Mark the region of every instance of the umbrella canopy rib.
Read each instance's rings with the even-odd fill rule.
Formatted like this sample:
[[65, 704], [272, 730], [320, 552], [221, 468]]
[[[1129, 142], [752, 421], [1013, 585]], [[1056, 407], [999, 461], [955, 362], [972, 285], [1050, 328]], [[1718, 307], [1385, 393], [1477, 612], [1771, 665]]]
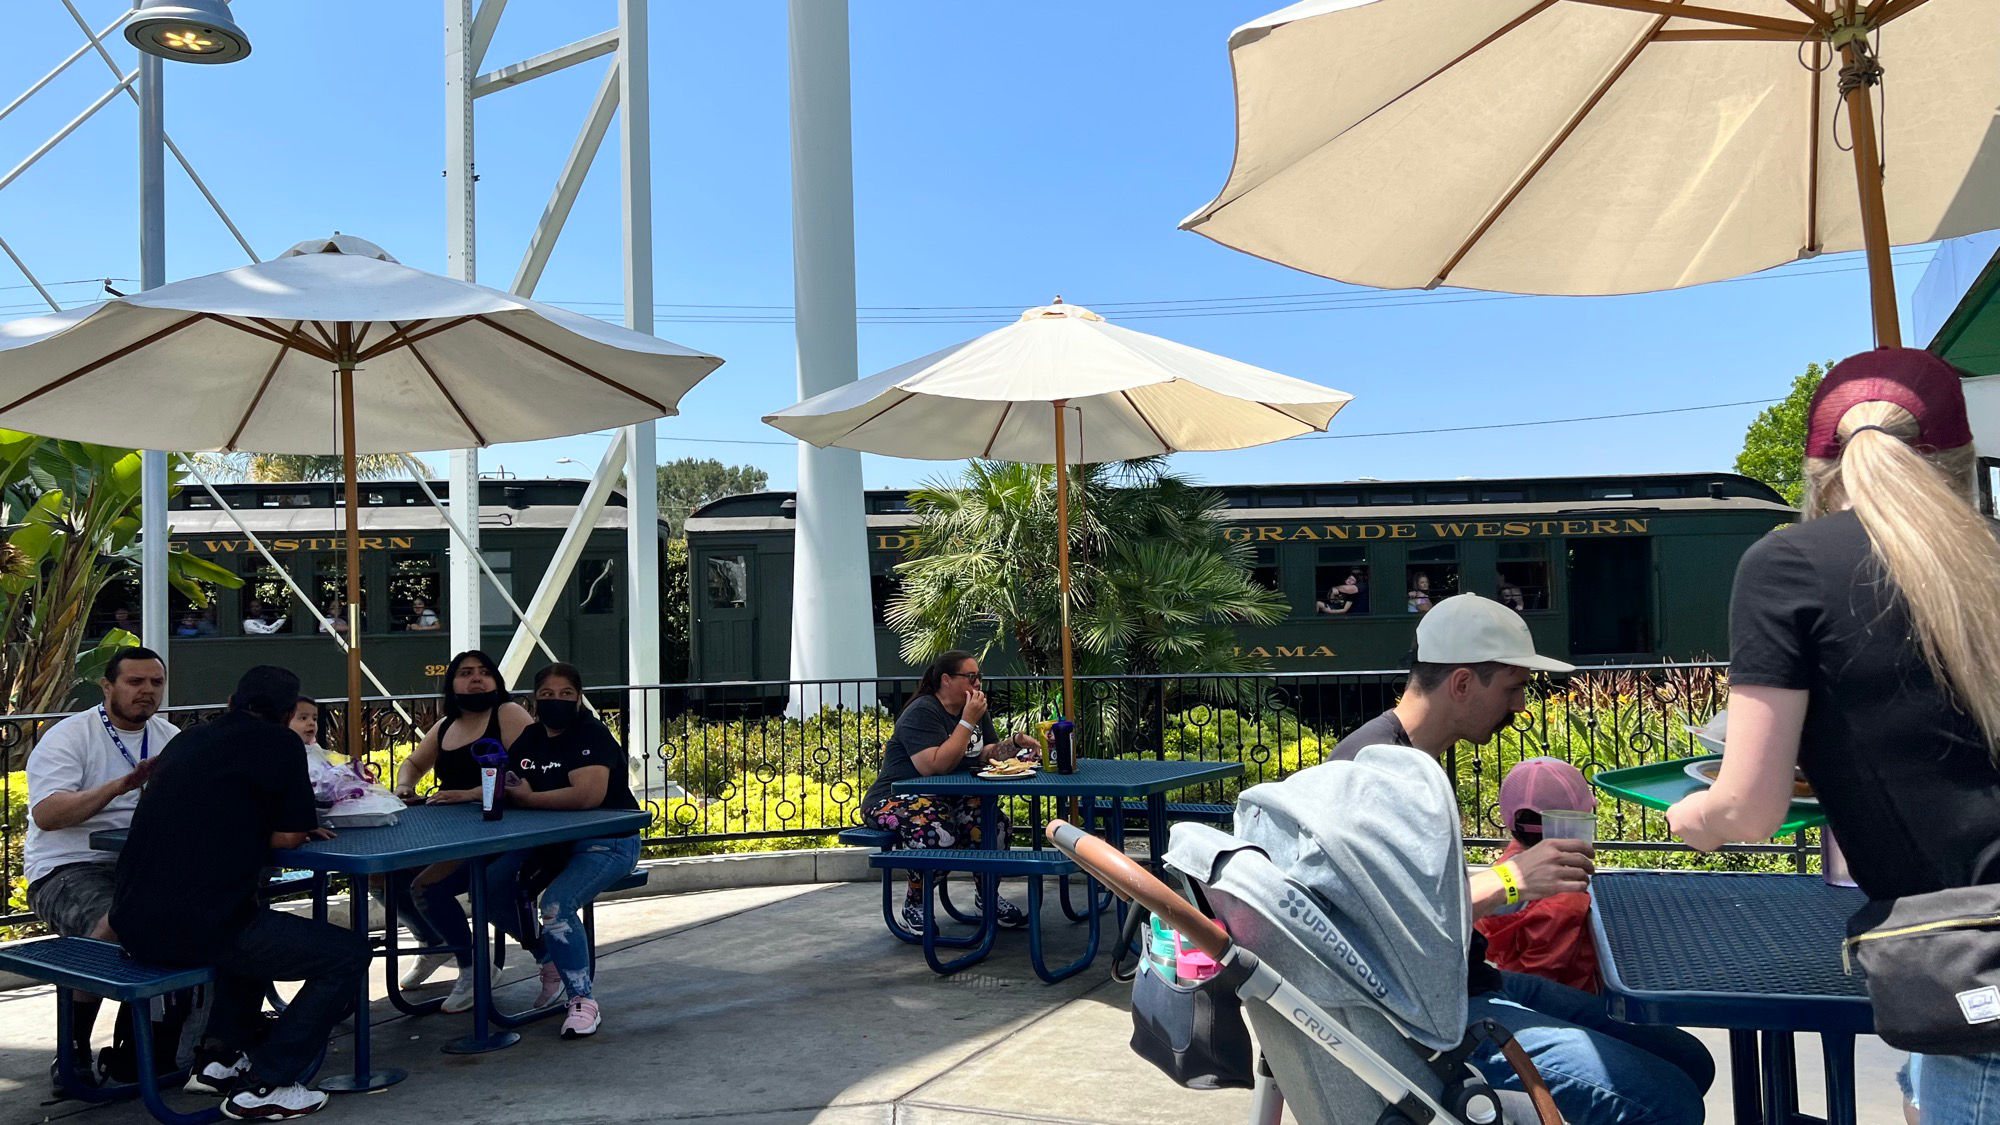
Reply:
[[1711, 7], [1686, 5], [1677, 0], [1567, 0], [1572, 3], [1580, 3], [1669, 17], [1690, 19], [1745, 28], [1784, 32], [1799, 40], [1814, 32], [1815, 24]]
[[1904, 15], [1929, 1], [1927, 0], [1878, 0], [1868, 11], [1869, 17], [1877, 27]]
[[1652, 38], [1655, 43], [1684, 42], [1766, 42], [1792, 44], [1799, 42], [1799, 38], [1789, 33], [1763, 30], [1714, 28], [1710, 29], [1663, 29]]
[[302, 322], [295, 321], [292, 329], [286, 329], [279, 323], [261, 318], [249, 318], [253, 323], [249, 324], [217, 314], [204, 313], [199, 315], [210, 321], [251, 336], [281, 345], [287, 345], [306, 354], [332, 362], [332, 355], [322, 349], [299, 329]]
[[416, 326], [427, 322], [417, 321], [389, 336], [375, 346], [357, 354], [357, 362], [366, 362], [400, 346], [409, 346], [479, 318], [471, 316], [465, 316], [440, 321], [420, 331], [416, 331]]
[[[1434, 274], [1431, 287], [1443, 285], [1452, 271], [1490, 230], [1594, 110], [1650, 43], [1671, 16], [1661, 13], [1647, 28], [1565, 124], [1500, 198], [1457, 249]], [[1681, 0], [1670, 0], [1664, 7], [1679, 11]], [[1596, 3], [1600, 0], [1573, 0], [1573, 2]]]
[[981, 456], [990, 458], [993, 447], [997, 440], [1001, 429], [1004, 425], [1013, 404], [1010, 402], [1003, 405], [1003, 411], [996, 422], [988, 441], [982, 449]]
[[259, 383], [256, 391], [224, 446], [226, 450], [234, 451], [237, 443], [257, 409], [279, 367], [291, 349], [291, 344], [289, 340], [281, 344]]
[[479, 446], [483, 447], [489, 444], [480, 430], [472, 421], [459, 402], [437, 374], [431, 363], [426, 359], [413, 343], [405, 345], [411, 355], [445, 398]]
[[904, 397], [876, 412], [849, 429], [843, 438], [856, 432], [884, 416], [892, 410], [919, 396], [905, 391]]
[[329, 332], [324, 324], [318, 321], [310, 321], [309, 323], [314, 333], [318, 335], [324, 343], [326, 350], [326, 355], [330, 361], [342, 354], [340, 346]]
[[[1831, 16], [1814, 0], [1786, 0], [1790, 5], [1808, 17], [1816, 26], [1827, 27], [1831, 26]], [[1881, 5], [1878, 0], [1877, 7]]]
[[1145, 425], [1154, 438], [1160, 445], [1162, 454], [1172, 452], [1174, 446], [1160, 432], [1158, 428], [1133, 399], [1128, 391], [1121, 391], [1120, 395], [1134, 413]]
[[1823, 43], [1815, 39], [1812, 48], [1812, 64], [1807, 76], [1810, 89], [1809, 121], [1810, 125], [1807, 144], [1806, 223], [1805, 240], [1802, 246], [1804, 253], [1817, 254], [1821, 247], [1819, 206], [1820, 168], [1820, 131], [1823, 109], [1823, 84], [1819, 78], [1826, 65]]
[[677, 413], [676, 409], [661, 403], [613, 379], [607, 377], [587, 366], [483, 315], [471, 318], [503, 334], [616, 390], [659, 411], [662, 416], [671, 416]]
[[205, 314], [193, 314], [139, 340], [135, 341], [86, 364], [12, 402], [0, 407], [0, 411], [11, 410], [33, 401], [124, 357], [151, 345], [203, 320]]

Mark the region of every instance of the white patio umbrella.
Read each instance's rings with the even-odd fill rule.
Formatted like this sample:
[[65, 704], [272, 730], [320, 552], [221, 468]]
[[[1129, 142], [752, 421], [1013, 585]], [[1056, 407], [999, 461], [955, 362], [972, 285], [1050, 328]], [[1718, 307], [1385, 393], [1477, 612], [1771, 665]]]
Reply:
[[[1182, 451], [1246, 448], [1324, 429], [1353, 396], [1110, 323], [1094, 312], [1057, 300], [1053, 305], [1027, 309], [1015, 323], [766, 415], [764, 421], [804, 441], [897, 457], [944, 460], [978, 457], [1062, 466], [1134, 459]], [[1069, 588], [1067, 472], [1057, 471], [1058, 545], [1065, 717], [1072, 718], [1073, 665], [1068, 613]]]
[[679, 397], [723, 361], [658, 338], [498, 291], [406, 267], [369, 241], [338, 235], [300, 243], [271, 261], [174, 283], [82, 308], [0, 324], [0, 425], [54, 437], [151, 449], [341, 454], [345, 472], [350, 730], [357, 730], [361, 676], [358, 499], [353, 460], [358, 453], [414, 451], [544, 439], [674, 415]]
[[[1220, 193], [1181, 226], [1256, 256], [1343, 281], [1387, 288], [1451, 286], [1545, 294], [1629, 293], [1702, 284], [1833, 251], [1867, 249], [1877, 344], [1900, 342], [1889, 248], [2000, 227], [2000, 43], [1993, 0], [1305, 0], [1242, 26], [1230, 36], [1238, 131], [1234, 164]], [[1879, 119], [1871, 87], [1885, 91]]]

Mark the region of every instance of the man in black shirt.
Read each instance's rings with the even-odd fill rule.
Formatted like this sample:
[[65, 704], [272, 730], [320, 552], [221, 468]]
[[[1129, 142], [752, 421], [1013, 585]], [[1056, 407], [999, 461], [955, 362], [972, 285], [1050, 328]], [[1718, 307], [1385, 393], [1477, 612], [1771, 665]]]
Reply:
[[[1471, 1019], [1491, 1018], [1511, 1031], [1542, 1072], [1566, 1121], [1574, 1125], [1622, 1125], [1626, 1122], [1699, 1124], [1703, 1118], [1702, 1096], [1714, 1077], [1713, 1062], [1699, 1042], [1678, 1029], [1637, 1027], [1608, 1020], [1600, 998], [1541, 978], [1499, 971], [1485, 961], [1486, 939], [1475, 930], [1468, 943], [1468, 990]], [[1525, 689], [1534, 671], [1568, 673], [1573, 666], [1536, 654], [1528, 624], [1512, 609], [1474, 593], [1440, 600], [1418, 623], [1416, 654], [1405, 693], [1392, 708], [1348, 734], [1330, 753], [1331, 760], [1351, 760], [1366, 746], [1389, 744], [1415, 747], [1440, 760], [1460, 741], [1484, 746], [1526, 709]], [[1473, 916], [1477, 919], [1560, 893], [1586, 890], [1594, 867], [1588, 842], [1546, 839], [1504, 863], [1469, 875]], [[1499, 1051], [1486, 1047], [1471, 1060], [1497, 1089], [1520, 1090], [1518, 1078]]]
[[[110, 919], [124, 948], [138, 959], [160, 965], [215, 965], [217, 981], [203, 1065], [189, 1081], [189, 1089], [223, 1094], [223, 1113], [236, 1120], [300, 1117], [322, 1108], [328, 1096], [299, 1084], [338, 1021], [350, 1010], [370, 953], [363, 937], [344, 929], [262, 907], [256, 893], [273, 848], [293, 848], [332, 835], [319, 828], [300, 738], [285, 725], [299, 696], [299, 679], [284, 669], [260, 665], [243, 674], [224, 717], [181, 734], [157, 766], [135, 812], [127, 845], [119, 856]], [[305, 981], [263, 1042], [256, 1043], [262, 996], [271, 980]]]

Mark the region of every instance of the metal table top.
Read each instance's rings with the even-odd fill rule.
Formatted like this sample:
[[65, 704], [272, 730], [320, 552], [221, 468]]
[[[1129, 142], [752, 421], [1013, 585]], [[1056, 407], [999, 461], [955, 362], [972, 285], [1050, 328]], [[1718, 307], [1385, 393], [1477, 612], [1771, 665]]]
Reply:
[[914, 778], [894, 783], [891, 790], [898, 794], [998, 795], [1063, 797], [1088, 796], [1136, 798], [1162, 794], [1190, 786], [1239, 776], [1244, 770], [1240, 762], [1161, 761], [1146, 759], [1079, 759], [1075, 773], [1061, 774], [1047, 767], [1030, 777], [983, 779], [967, 771]]
[[1848, 918], [1867, 900], [1858, 889], [1829, 886], [1819, 876], [1738, 873], [1610, 871], [1592, 879], [1592, 927], [1610, 1014], [1627, 1022], [1774, 1031], [1872, 1032], [1872, 1011], [1858, 967], [1852, 977], [1843, 972], [1841, 952]]
[[[329, 841], [313, 841], [298, 849], [273, 849], [271, 863], [281, 867], [354, 874], [378, 874], [452, 860], [491, 855], [548, 844], [642, 831], [650, 822], [650, 813], [636, 810], [593, 810], [571, 811], [508, 809], [500, 820], [485, 821], [476, 802], [452, 805], [414, 806], [402, 811], [395, 826], [339, 829], [337, 837]], [[89, 840], [94, 849], [116, 851], [122, 849], [127, 833], [118, 830], [93, 833]]]

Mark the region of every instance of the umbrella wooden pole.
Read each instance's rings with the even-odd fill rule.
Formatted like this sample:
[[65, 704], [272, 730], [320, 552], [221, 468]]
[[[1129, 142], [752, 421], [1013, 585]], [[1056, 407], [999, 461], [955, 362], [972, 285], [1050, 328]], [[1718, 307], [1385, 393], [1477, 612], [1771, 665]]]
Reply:
[[341, 324], [342, 355], [338, 369], [341, 423], [342, 461], [346, 515], [345, 565], [346, 611], [349, 622], [347, 661], [347, 704], [345, 737], [342, 749], [351, 762], [359, 762], [366, 751], [361, 703], [362, 661], [361, 645], [363, 629], [360, 619], [360, 543], [358, 523], [357, 442], [354, 412], [353, 361], [347, 337], [347, 325]]
[[[1877, 347], [1900, 347], [1901, 339], [1881, 168], [1870, 84], [1856, 83], [1844, 96], [1852, 131], [1852, 151], [1859, 195], [1860, 213], [1869, 278], [1875, 340]], [[1859, 61], [1859, 45], [1851, 39], [1839, 48], [1844, 65], [1851, 67]]]
[[1061, 624], [1061, 649], [1063, 684], [1062, 697], [1062, 714], [1065, 719], [1074, 722], [1073, 654], [1069, 616], [1070, 580], [1069, 547], [1068, 540], [1069, 530], [1066, 439], [1064, 425], [1065, 399], [1054, 402], [1057, 483], [1059, 595]]

